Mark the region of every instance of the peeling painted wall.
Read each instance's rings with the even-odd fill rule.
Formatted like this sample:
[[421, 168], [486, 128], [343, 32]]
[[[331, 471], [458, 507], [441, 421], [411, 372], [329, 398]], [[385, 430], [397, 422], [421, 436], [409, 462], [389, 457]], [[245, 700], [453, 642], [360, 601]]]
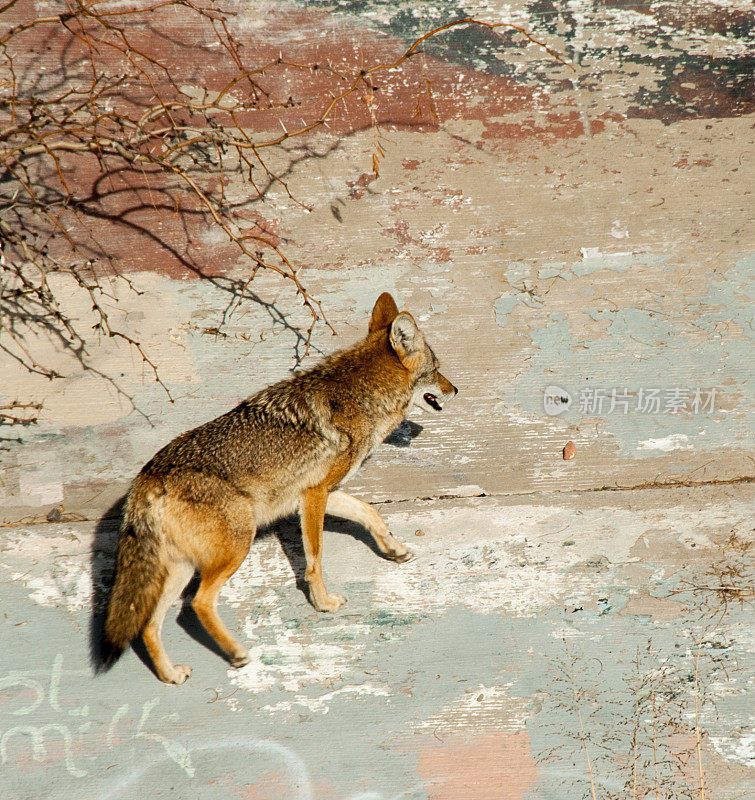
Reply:
[[[0, 681], [0, 751], [6, 784], [14, 798], [131, 797], [136, 791], [181, 793], [210, 798], [238, 795], [273, 800], [512, 798], [589, 797], [591, 779], [599, 798], [625, 793], [670, 798], [699, 797], [695, 731], [702, 731], [706, 796], [716, 800], [745, 799], [752, 758], [748, 677], [752, 670], [750, 612], [715, 589], [720, 585], [752, 586], [738, 572], [747, 565], [752, 494], [732, 499], [713, 487], [636, 492], [540, 495], [535, 502], [497, 498], [398, 503], [381, 509], [391, 529], [417, 551], [417, 559], [402, 566], [379, 560], [358, 533], [344, 525], [325, 534], [327, 580], [350, 597], [338, 616], [316, 614], [297, 587], [304, 569], [293, 524], [255, 541], [250, 556], [222, 593], [222, 614], [250, 645], [251, 664], [234, 671], [205, 646], [185, 613], [179, 626], [169, 614], [164, 635], [168, 649], [195, 667], [191, 680], [179, 688], [159, 684], [132, 651], [109, 674], [93, 679], [83, 660], [82, 641], [112, 562], [115, 528], [75, 523], [13, 528], [2, 540], [0, 563], [7, 617], [1, 633], [6, 657]], [[39, 628], [45, 629], [45, 648], [39, 646]]]
[[[217, 330], [246, 269], [200, 217], [131, 217], [107, 231], [139, 294], [116, 280], [110, 307], [115, 323], [138, 335], [175, 399], [173, 404], [126, 344], [106, 339], [91, 349], [86, 373], [43, 338], [31, 343], [66, 376], [50, 384], [0, 356], [0, 404], [22, 397], [45, 402], [39, 424], [21, 431], [0, 428], [0, 571], [5, 619], [0, 635], [0, 762], [15, 798], [126, 797], [138, 791], [204, 797], [443, 800], [633, 796], [701, 797], [695, 765], [703, 759], [708, 798], [746, 798], [753, 758], [747, 675], [751, 672], [751, 613], [735, 596], [712, 588], [711, 567], [748, 561], [753, 458], [752, 6], [736, 0], [633, 2], [399, 2], [310, 2], [240, 4], [239, 36], [258, 51], [350, 66], [398, 56], [417, 34], [467, 15], [522, 25], [574, 63], [573, 72], [513, 31], [454, 30], [385, 82], [378, 108], [384, 157], [377, 177], [371, 170], [376, 135], [358, 102], [306, 145], [277, 156], [300, 207], [277, 185], [240, 217], [280, 240], [339, 334], [318, 327], [306, 363], [363, 335], [374, 298], [386, 288], [415, 315], [460, 393], [443, 416], [416, 415], [349, 483], [349, 492], [383, 503], [380, 513], [419, 556], [402, 567], [379, 561], [353, 530], [334, 524], [326, 542], [326, 572], [351, 600], [335, 618], [315, 615], [301, 592], [295, 528], [286, 522], [260, 539], [222, 594], [222, 613], [250, 645], [252, 663], [234, 672], [168, 618], [167, 648], [190, 654], [195, 676], [178, 691], [159, 686], [133, 653], [95, 682], [86, 662], [87, 627], [111, 564], [116, 522], [106, 519], [142, 464], [176, 434], [216, 415], [291, 370], [309, 318], [285, 285], [263, 273], [252, 283], [259, 302], [246, 302]], [[188, 93], [223, 81], [221, 59], [187, 68]], [[309, 105], [285, 112], [288, 125], [323, 102], [318, 83], [290, 80]], [[64, 281], [58, 288], [84, 322], [90, 309]], [[549, 387], [571, 399], [550, 414], [543, 398]], [[662, 793], [653, 782], [656, 748], [663, 750]], [[136, 225], [156, 225], [162, 239], [145, 235]], [[574, 461], [561, 457], [568, 440], [577, 445]]]
[[[379, 178], [369, 172], [375, 132], [318, 135], [309, 144], [317, 158], [291, 154], [291, 192], [313, 212], [294, 204], [280, 186], [272, 188], [265, 203], [249, 203], [252, 219], [284, 241], [310, 292], [321, 299], [340, 336], [317, 330], [314, 350], [327, 352], [362, 335], [371, 302], [387, 288], [417, 315], [461, 390], [453, 419], [431, 420], [410, 449], [383, 448], [356, 484], [384, 498], [472, 492], [491, 494], [638, 484], [653, 480], [732, 480], [751, 473], [752, 288], [751, 165], [744, 156], [751, 141], [749, 46], [752, 19], [745, 4], [476, 3], [469, 7], [413, 3], [257, 3], [243, 12], [240, 30], [269, 49], [280, 39], [300, 57], [366, 63], [401, 51], [412, 36], [467, 13], [521, 24], [576, 63], [574, 73], [513, 31], [453, 30], [389, 81], [378, 108], [386, 153]], [[112, 246], [130, 254], [137, 296], [124, 284], [114, 283], [113, 321], [139, 337], [177, 401], [173, 406], [126, 343], [105, 340], [91, 349], [89, 373], [55, 353], [55, 342], [35, 342], [66, 378], [51, 383], [2, 360], [1, 402], [30, 397], [45, 402], [40, 424], [3, 448], [0, 497], [6, 521], [45, 514], [54, 503], [77, 515], [95, 519], [124, 491], [138, 466], [174, 434], [223, 410], [291, 369], [303, 315], [286, 287], [264, 275], [254, 281], [260, 303], [246, 302], [216, 335], [229, 294], [167, 256], [172, 252], [126, 226], [113, 230]], [[246, 273], [195, 220], [188, 230], [192, 264], [240, 281]], [[684, 409], [644, 412], [640, 391], [686, 391]], [[566, 389], [574, 400], [567, 413], [554, 418], [543, 414], [542, 392], [550, 384]], [[412, 105], [428, 80], [439, 124], [412, 123]], [[72, 300], [76, 317], [86, 319], [89, 307], [63, 282], [57, 290]], [[630, 392], [630, 411], [609, 410], [611, 390]], [[579, 464], [561, 464], [560, 450], [569, 438], [578, 446]], [[696, 390], [716, 392], [712, 411], [692, 407]], [[604, 403], [580, 401], [582, 391], [606, 393]]]

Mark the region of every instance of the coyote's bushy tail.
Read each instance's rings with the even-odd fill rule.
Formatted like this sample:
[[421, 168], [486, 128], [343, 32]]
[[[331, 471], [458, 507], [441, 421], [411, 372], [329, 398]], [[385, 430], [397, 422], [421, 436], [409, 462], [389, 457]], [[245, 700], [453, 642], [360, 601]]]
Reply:
[[112, 663], [137, 635], [141, 633], [152, 614], [162, 593], [167, 573], [163, 555], [163, 543], [155, 507], [162, 490], [154, 491], [155, 487], [145, 486], [145, 482], [140, 476], [129, 494], [122, 528], [117, 547], [115, 578], [109, 599], [104, 628], [106, 663]]

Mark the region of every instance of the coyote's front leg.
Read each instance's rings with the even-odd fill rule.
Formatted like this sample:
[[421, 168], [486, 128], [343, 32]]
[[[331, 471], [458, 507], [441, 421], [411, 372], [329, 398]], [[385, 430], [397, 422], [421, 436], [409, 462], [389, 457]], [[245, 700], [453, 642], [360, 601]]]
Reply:
[[326, 509], [327, 513], [356, 522], [366, 528], [372, 536], [379, 550], [385, 557], [401, 563], [411, 559], [413, 554], [406, 545], [393, 537], [379, 513], [369, 504], [346, 493], [339, 491], [334, 491], [328, 496]]
[[323, 538], [323, 527], [325, 511], [328, 498], [328, 492], [326, 486], [317, 486], [304, 491], [300, 511], [301, 526], [306, 562], [305, 578], [309, 586], [311, 600], [317, 611], [334, 612], [346, 602], [346, 598], [341, 595], [328, 593], [323, 582], [321, 565]]

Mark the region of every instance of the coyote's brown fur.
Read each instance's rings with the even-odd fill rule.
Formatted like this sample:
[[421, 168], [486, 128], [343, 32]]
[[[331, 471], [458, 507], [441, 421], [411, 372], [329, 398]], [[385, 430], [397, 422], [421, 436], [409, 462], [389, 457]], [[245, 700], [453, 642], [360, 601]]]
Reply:
[[437, 360], [408, 312], [399, 313], [391, 294], [383, 293], [375, 303], [366, 339], [326, 358], [316, 366], [259, 392], [227, 413], [177, 437], [154, 456], [140, 471], [128, 495], [117, 553], [116, 573], [105, 622], [105, 640], [116, 653], [122, 651], [140, 633], [160, 680], [182, 684], [191, 673], [190, 668], [172, 664], [160, 641], [161, 628], [168, 607], [176, 600], [197, 569], [202, 579], [192, 604], [200, 621], [234, 666], [246, 665], [250, 657], [221, 621], [215, 609], [219, 590], [245, 559], [257, 528], [298, 510], [300, 515], [308, 582], [312, 603], [318, 611], [336, 611], [346, 599], [326, 590], [320, 570], [325, 512], [359, 522], [370, 532], [382, 554], [399, 562], [411, 558], [411, 552], [391, 535], [379, 514], [368, 504], [335, 489], [405, 417], [412, 403], [438, 411], [458, 390], [437, 371]]

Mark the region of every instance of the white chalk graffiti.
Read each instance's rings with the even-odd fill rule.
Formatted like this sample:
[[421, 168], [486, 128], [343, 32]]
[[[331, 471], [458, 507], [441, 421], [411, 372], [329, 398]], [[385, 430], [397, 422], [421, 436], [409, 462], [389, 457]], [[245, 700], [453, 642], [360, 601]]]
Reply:
[[[87, 775], [87, 771], [76, 766], [73, 761], [72, 746], [73, 735], [70, 725], [58, 722], [41, 725], [26, 724], [13, 726], [4, 731], [0, 737], [0, 761], [5, 766], [8, 761], [8, 745], [13, 737], [29, 737], [31, 741], [33, 759], [39, 763], [47, 759], [46, 737], [57, 734], [63, 741], [63, 762], [68, 773], [76, 777], [83, 777]], [[63, 659], [62, 654], [58, 654], [54, 659], [47, 688], [42, 682], [31, 677], [34, 671], [14, 671], [0, 678], [0, 691], [18, 688], [31, 690], [35, 696], [30, 703], [8, 712], [14, 716], [28, 716], [37, 710], [46, 699], [52, 712], [63, 714], [59, 701], [59, 690]], [[89, 714], [89, 707], [85, 705], [78, 708], [69, 710], [66, 715], [85, 717]], [[79, 732], [88, 729], [90, 723], [86, 721], [79, 726]]]
[[137, 726], [137, 730], [134, 736], [135, 740], [141, 738], [157, 742], [162, 746], [167, 756], [185, 771], [189, 777], [193, 777], [195, 770], [192, 764], [188, 751], [184, 745], [177, 741], [156, 733], [148, 733], [143, 730], [151, 712], [158, 703], [159, 699], [156, 698], [143, 704], [141, 717]]
[[[17, 708], [10, 710], [3, 709], [3, 713], [16, 717], [28, 717], [36, 712], [46, 703], [43, 712], [48, 715], [52, 712], [55, 717], [54, 721], [37, 724], [26, 723], [14, 725], [4, 730], [0, 729], [0, 762], [5, 767], [13, 759], [9, 751], [11, 743], [18, 743], [18, 738], [31, 740], [32, 758], [38, 762], [48, 761], [47, 747], [54, 740], [62, 740], [63, 746], [62, 766], [73, 777], [82, 778], [88, 775], [87, 770], [76, 764], [73, 757], [74, 744], [91, 729], [89, 705], [63, 709], [60, 702], [60, 686], [63, 669], [63, 654], [56, 654], [48, 678], [39, 679], [34, 676], [45, 670], [17, 670], [0, 677], [0, 691], [31, 693], [32, 697]], [[190, 778], [195, 774], [188, 751], [181, 743], [159, 734], [145, 730], [151, 714], [159, 702], [157, 697], [141, 704], [140, 715], [135, 731], [126, 733], [134, 740], [144, 739], [156, 742], [162, 746], [166, 756], [175, 762]], [[129, 704], [124, 704], [117, 709], [108, 724], [105, 744], [110, 749], [116, 746], [116, 729], [129, 711]], [[71, 718], [77, 717], [82, 720], [77, 726]]]
[[[176, 740], [172, 740], [158, 733], [151, 733], [143, 730], [153, 709], [158, 705], [160, 699], [154, 698], [143, 703], [141, 709], [141, 715], [136, 730], [133, 734], [133, 739], [143, 739], [156, 742], [162, 746], [167, 756], [186, 772], [189, 777], [193, 777], [195, 771], [186, 747]], [[122, 704], [113, 715], [108, 726], [106, 737], [106, 745], [111, 749], [116, 745], [115, 738], [116, 728], [129, 710], [129, 704]]]
[[[237, 751], [244, 750], [259, 756], [269, 756], [282, 763], [283, 775], [288, 784], [281, 796], [287, 800], [315, 800], [312, 780], [304, 762], [294, 750], [274, 741], [240, 737], [233, 737], [210, 743], [191, 745], [187, 750], [187, 754], [214, 753], [229, 750]], [[119, 797], [133, 797], [136, 786], [143, 777], [154, 768], [158, 767], [165, 758], [159, 758], [140, 767], [127, 775], [119, 777], [99, 794], [100, 800], [114, 800]], [[364, 792], [350, 796], [349, 800], [401, 800], [422, 789], [422, 783], [389, 797], [379, 792]]]
[[16, 726], [5, 732], [0, 740], [0, 759], [5, 766], [7, 759], [7, 749], [8, 741], [14, 736], [30, 736], [32, 743], [32, 754], [34, 761], [43, 762], [47, 756], [47, 752], [45, 744], [45, 734], [52, 733], [58, 733], [64, 742], [64, 762], [67, 771], [75, 777], [83, 777], [87, 775], [87, 771], [76, 767], [73, 762], [71, 750], [71, 733], [68, 726], [53, 724], [47, 724], [43, 726], [23, 725]]
[[[76, 752], [92, 753], [91, 730], [105, 730], [101, 743], [107, 751], [122, 747], [126, 742], [144, 740], [161, 746], [149, 760], [141, 760], [136, 768], [122, 775], [102, 774], [107, 782], [97, 790], [97, 797], [103, 800], [133, 797], [140, 786], [154, 788], [154, 784], [165, 771], [162, 767], [166, 760], [174, 762], [192, 782], [192, 787], [209, 786], [217, 776], [201, 774], [194, 762], [204, 754], [245, 751], [256, 756], [249, 764], [257, 768], [267, 760], [279, 764], [281, 776], [286, 785], [280, 796], [286, 800], [315, 800], [315, 785], [304, 761], [293, 749], [275, 741], [244, 737], [230, 737], [211, 742], [184, 744], [154, 731], [153, 712], [160, 702], [157, 697], [136, 705], [132, 715], [128, 703], [121, 704], [112, 714], [106, 726], [91, 720], [89, 705], [71, 706], [60, 701], [61, 679], [63, 675], [63, 655], [57, 654], [50, 669], [17, 670], [0, 677], [0, 692], [8, 693], [0, 710], [3, 716], [26, 718], [22, 722], [0, 730], [0, 762], [4, 767], [24, 764], [18, 748], [30, 746], [33, 760], [50, 766], [56, 758], [67, 774], [78, 779], [86, 777], [89, 785], [98, 780], [94, 770], [89, 771], [73, 760]], [[407, 800], [423, 789], [421, 784], [390, 797], [371, 791], [355, 793], [349, 800]], [[68, 800], [71, 790], [61, 785], [60, 792], [47, 800]], [[44, 721], [37, 725], [32, 722], [31, 715], [44, 715]], [[173, 721], [175, 715], [168, 715], [161, 718]], [[82, 736], [90, 732], [89, 741]]]
[[[191, 746], [191, 753], [214, 752], [231, 749], [244, 749], [254, 753], [272, 756], [281, 760], [286, 770], [286, 776], [292, 788], [298, 790], [296, 794], [285, 795], [292, 800], [313, 800], [310, 777], [304, 763], [294, 751], [276, 742], [241, 738], [231, 738], [218, 742]], [[129, 787], [136, 783], [150, 770], [160, 764], [163, 758], [141, 766], [130, 774], [120, 777], [100, 795], [101, 800], [107, 800], [117, 797]], [[131, 792], [125, 792], [123, 796], [133, 796]]]

